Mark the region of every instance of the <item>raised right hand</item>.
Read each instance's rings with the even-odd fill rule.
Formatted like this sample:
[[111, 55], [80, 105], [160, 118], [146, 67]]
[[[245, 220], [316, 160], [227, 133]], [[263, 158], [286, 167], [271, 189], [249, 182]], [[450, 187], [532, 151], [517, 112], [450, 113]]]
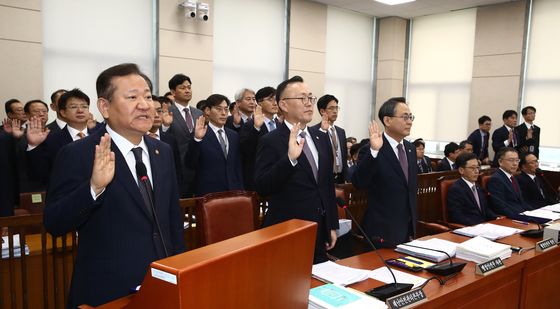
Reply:
[[27, 130], [26, 135], [27, 141], [30, 146], [37, 146], [45, 141], [50, 131], [49, 129], [44, 127], [42, 121], [38, 118], [34, 116], [29, 121]]
[[90, 182], [91, 187], [95, 193], [97, 195], [101, 193], [113, 179], [115, 170], [115, 154], [111, 150], [111, 139], [108, 133], [105, 133], [101, 138], [99, 145], [96, 145], [95, 151], [95, 155], [92, 174]]
[[305, 139], [302, 138], [298, 145], [298, 132], [300, 128], [300, 123], [295, 123], [291, 130], [288, 143], [289, 148], [288, 149], [288, 156], [291, 161], [294, 161], [298, 159], [302, 152], [304, 143], [305, 143]]
[[382, 147], [383, 143], [382, 131], [381, 130], [378, 125], [375, 121], [372, 121], [369, 125], [369, 130], [370, 138], [369, 136], [370, 142], [370, 146], [372, 150], [377, 151]]
[[200, 140], [203, 139], [207, 131], [207, 127], [206, 120], [204, 116], [201, 116], [196, 120], [194, 132], [194, 136], [195, 138]]
[[236, 125], [240, 125], [241, 123], [242, 118], [241, 117], [241, 113], [236, 103], [233, 108], [232, 113], [233, 123]]
[[263, 125], [264, 121], [264, 116], [262, 111], [262, 107], [260, 105], [256, 105], [254, 115], [253, 114], [254, 124], [255, 128], [259, 128]]

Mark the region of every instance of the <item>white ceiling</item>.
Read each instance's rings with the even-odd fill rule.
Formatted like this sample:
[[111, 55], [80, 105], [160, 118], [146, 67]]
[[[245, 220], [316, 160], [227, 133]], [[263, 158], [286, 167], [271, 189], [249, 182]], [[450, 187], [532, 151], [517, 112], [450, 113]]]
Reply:
[[372, 16], [380, 17], [395, 16], [405, 18], [409, 18], [427, 15], [442, 13], [469, 8], [494, 4], [501, 3], [518, 1], [520, 0], [417, 0], [413, 2], [397, 5], [386, 5], [373, 0], [312, 0], [314, 1], [337, 7], [342, 8]]

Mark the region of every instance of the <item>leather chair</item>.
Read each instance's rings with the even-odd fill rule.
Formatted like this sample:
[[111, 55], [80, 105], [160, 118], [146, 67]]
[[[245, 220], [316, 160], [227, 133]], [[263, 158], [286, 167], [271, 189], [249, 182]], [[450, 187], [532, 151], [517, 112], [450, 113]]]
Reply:
[[[345, 205], [348, 205], [348, 201], [346, 198], [345, 193], [343, 188], [339, 187], [338, 187], [336, 188], [335, 189], [335, 194], [337, 198], [341, 198], [345, 203]], [[339, 219], [346, 219], [346, 215], [345, 210], [337, 205], [338, 215]]]
[[484, 175], [479, 179], [481, 179], [480, 183], [482, 188], [487, 192], [488, 192], [487, 187], [488, 182], [491, 176], [492, 175]]
[[210, 193], [198, 200], [195, 208], [196, 218], [196, 230], [198, 247], [204, 246], [253, 231], [257, 228], [258, 220], [258, 204], [256, 192], [240, 191], [226, 191], [228, 192]]
[[441, 198], [442, 212], [443, 223], [452, 229], [455, 229], [464, 227], [465, 226], [460, 224], [449, 222], [448, 218], [447, 203], [447, 196], [450, 186], [458, 179], [445, 179], [441, 181], [440, 181], [439, 185], [441, 194]]

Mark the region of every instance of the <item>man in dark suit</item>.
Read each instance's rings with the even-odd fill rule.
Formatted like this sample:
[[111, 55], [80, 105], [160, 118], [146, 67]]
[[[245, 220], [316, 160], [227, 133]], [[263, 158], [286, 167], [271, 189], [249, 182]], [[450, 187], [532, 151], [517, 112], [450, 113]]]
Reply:
[[455, 161], [460, 152], [460, 148], [458, 144], [454, 142], [451, 142], [446, 145], [444, 149], [444, 153], [445, 157], [441, 159], [437, 166], [437, 171], [443, 171], [456, 170], [457, 168]]
[[57, 106], [60, 114], [66, 121], [65, 127], [61, 130], [48, 133], [43, 130], [40, 122], [32, 118], [26, 134], [28, 144], [26, 153], [28, 160], [28, 168], [30, 176], [33, 180], [39, 181], [46, 187], [56, 155], [63, 146], [74, 141], [82, 139], [93, 132], [87, 129], [87, 123], [89, 115], [90, 98], [80, 90], [76, 88], [65, 93], [61, 96]]
[[416, 151], [414, 146], [403, 138], [409, 135], [414, 119], [404, 97], [396, 97], [388, 100], [381, 106], [378, 116], [385, 128], [384, 134], [374, 121], [369, 125], [370, 140], [369, 145], [363, 147], [360, 151], [357, 169], [352, 178], [353, 185], [359, 189], [368, 189], [368, 204], [363, 221], [364, 230], [370, 237], [384, 239], [389, 246], [408, 241], [414, 237], [416, 230], [417, 205], [416, 201], [417, 185]]
[[558, 202], [558, 192], [552, 191], [546, 183], [544, 178], [539, 171], [539, 162], [535, 154], [526, 152], [520, 154], [520, 161], [521, 173], [516, 176], [523, 198], [532, 208], [539, 208], [548, 205], [554, 204]]
[[496, 155], [500, 168], [496, 170], [488, 182], [487, 187], [490, 197], [491, 206], [494, 212], [512, 218], [516, 218], [521, 212], [534, 209], [524, 201], [518, 181], [514, 177], [520, 161], [517, 151], [511, 147], [503, 147]]
[[[17, 99], [11, 99], [7, 101], [6, 101], [4, 106], [7, 117], [7, 119], [3, 122], [9, 121], [10, 123], [10, 129], [11, 127], [11, 123], [13, 120], [17, 120], [17, 122], [21, 125], [23, 125], [27, 120], [27, 116], [24, 110], [24, 105]], [[2, 125], [0, 129], [5, 130], [3, 125]], [[8, 133], [12, 134], [11, 132]]]
[[[195, 196], [202, 196], [209, 193], [236, 190], [243, 190], [243, 178], [241, 170], [241, 162], [239, 146], [239, 138], [236, 132], [228, 128], [224, 127], [227, 116], [228, 105], [229, 101], [225, 96], [218, 94], [213, 94], [208, 97], [204, 106], [204, 117], [199, 117], [196, 122], [194, 137], [187, 153], [186, 162], [196, 169], [195, 186]], [[208, 125], [204, 122], [208, 118]]]
[[539, 157], [540, 133], [540, 128], [533, 123], [535, 119], [536, 113], [536, 108], [532, 106], [525, 106], [521, 112], [525, 122], [521, 124], [515, 128], [515, 133], [518, 138], [518, 144], [516, 148], [519, 152], [525, 152], [534, 153], [537, 158]]
[[517, 123], [517, 112], [513, 110], [506, 110], [503, 114], [502, 118], [504, 123], [503, 126], [495, 130], [492, 135], [492, 147], [496, 155], [495, 156], [493, 162], [493, 167], [497, 167], [499, 166], [497, 153], [504, 147], [517, 147], [519, 141], [514, 129]]
[[[346, 144], [346, 136], [344, 128], [339, 127], [334, 124], [337, 119], [339, 109], [338, 100], [334, 95], [326, 94], [317, 100], [317, 107], [321, 116], [326, 115], [329, 123], [329, 126], [327, 130], [329, 137], [334, 159], [333, 168], [333, 176], [335, 180], [335, 184], [341, 184], [345, 183], [345, 177], [348, 167], [347, 162], [348, 156], [348, 152]], [[318, 123], [313, 127], [320, 130], [321, 124], [322, 123]]]
[[[285, 120], [277, 129], [267, 134], [259, 140], [255, 170], [255, 182], [257, 192], [262, 196], [268, 196], [268, 210], [264, 219], [264, 226], [268, 226], [296, 218], [316, 222], [318, 226], [314, 257], [314, 263], [327, 261], [326, 251], [334, 247], [336, 242], [336, 235], [335, 230], [339, 228], [334, 183], [332, 175], [333, 159], [327, 134], [307, 126], [313, 116], [313, 105], [316, 99], [300, 76], [295, 76], [277, 85], [276, 100]], [[324, 128], [329, 127], [325, 118]]]
[[456, 161], [461, 178], [451, 185], [447, 194], [447, 209], [449, 221], [455, 223], [466, 225], [475, 225], [486, 221], [493, 220], [497, 217], [488, 206], [485, 192], [476, 182], [479, 176], [480, 168], [477, 155], [473, 153], [461, 153], [458, 157]]
[[100, 74], [96, 83], [99, 109], [107, 123], [106, 127], [81, 140], [67, 145], [60, 150], [55, 162], [46, 200], [44, 215], [44, 224], [48, 232], [56, 236], [77, 231], [79, 238], [78, 251], [73, 272], [67, 307], [74, 308], [82, 304], [97, 306], [128, 294], [142, 282], [151, 262], [184, 251], [182, 215], [179, 209], [177, 187], [173, 180], [175, 175], [171, 150], [167, 144], [144, 136], [152, 125], [154, 114], [150, 90], [136, 64], [122, 64], [107, 69]]
[[244, 125], [247, 124], [250, 119], [252, 119], [255, 110], [256, 104], [256, 96], [254, 91], [250, 89], [246, 88], [241, 88], [235, 95], [235, 104], [233, 104], [233, 108], [231, 110], [231, 115], [227, 118], [225, 126], [237, 132], [239, 132]]
[[485, 115], [483, 115], [478, 119], [479, 129], [475, 130], [469, 135], [467, 139], [472, 143], [473, 148], [473, 152], [477, 155], [479, 160], [484, 164], [491, 164], [488, 155], [488, 150], [489, 140], [491, 125], [491, 118]]
[[183, 74], [175, 74], [169, 81], [168, 85], [175, 100], [174, 105], [170, 106], [169, 111], [173, 118], [173, 124], [167, 129], [164, 125], [162, 129], [165, 133], [169, 129], [171, 134], [175, 137], [180, 153], [182, 165], [183, 182], [180, 186], [180, 197], [192, 197], [194, 193], [193, 188], [194, 176], [194, 169], [190, 168], [185, 164], [184, 159], [188, 150], [189, 144], [193, 137], [195, 122], [202, 115], [202, 111], [188, 104], [192, 98], [192, 86], [191, 79]]
[[59, 111], [58, 104], [60, 97], [67, 91], [63, 89], [58, 89], [60, 90], [57, 90], [51, 94], [51, 99], [50, 108], [54, 111], [56, 112], [56, 118], [50, 123], [45, 126], [52, 132], [56, 132], [59, 131], [65, 127], [66, 125], [66, 121]]
[[259, 139], [267, 133], [276, 129], [281, 123], [275, 118], [278, 111], [278, 105], [275, 98], [276, 90], [272, 87], [265, 87], [258, 90], [255, 95], [257, 103], [254, 114], [253, 119], [248, 120], [247, 124], [242, 127], [239, 134], [244, 183], [245, 190], [255, 191], [254, 176], [257, 146]]
[[432, 168], [431, 159], [424, 154], [425, 152], [425, 143], [423, 139], [419, 138], [414, 141], [413, 144], [416, 148], [416, 155], [417, 173], [419, 174], [432, 172]]
[[10, 216], [14, 215], [14, 208], [19, 197], [15, 154], [15, 139], [8, 133], [0, 129], [0, 169], [2, 172], [2, 177], [0, 177], [0, 217], [5, 216]]

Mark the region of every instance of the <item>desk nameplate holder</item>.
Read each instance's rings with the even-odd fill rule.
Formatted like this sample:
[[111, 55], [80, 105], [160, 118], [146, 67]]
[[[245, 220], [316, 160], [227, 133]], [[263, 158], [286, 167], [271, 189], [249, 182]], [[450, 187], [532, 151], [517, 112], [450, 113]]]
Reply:
[[536, 252], [545, 252], [555, 247], [556, 247], [557, 244], [555, 240], [551, 238], [547, 238], [547, 239], [537, 242], [535, 248]]
[[386, 304], [389, 309], [402, 309], [409, 308], [414, 305], [415, 306], [422, 303], [427, 301], [426, 293], [420, 288], [416, 288], [404, 293], [391, 297], [386, 300]]
[[483, 263], [477, 264], [476, 265], [475, 270], [475, 274], [485, 276], [495, 272], [503, 268], [505, 268], [505, 266], [501, 258], [498, 257], [496, 258]]

